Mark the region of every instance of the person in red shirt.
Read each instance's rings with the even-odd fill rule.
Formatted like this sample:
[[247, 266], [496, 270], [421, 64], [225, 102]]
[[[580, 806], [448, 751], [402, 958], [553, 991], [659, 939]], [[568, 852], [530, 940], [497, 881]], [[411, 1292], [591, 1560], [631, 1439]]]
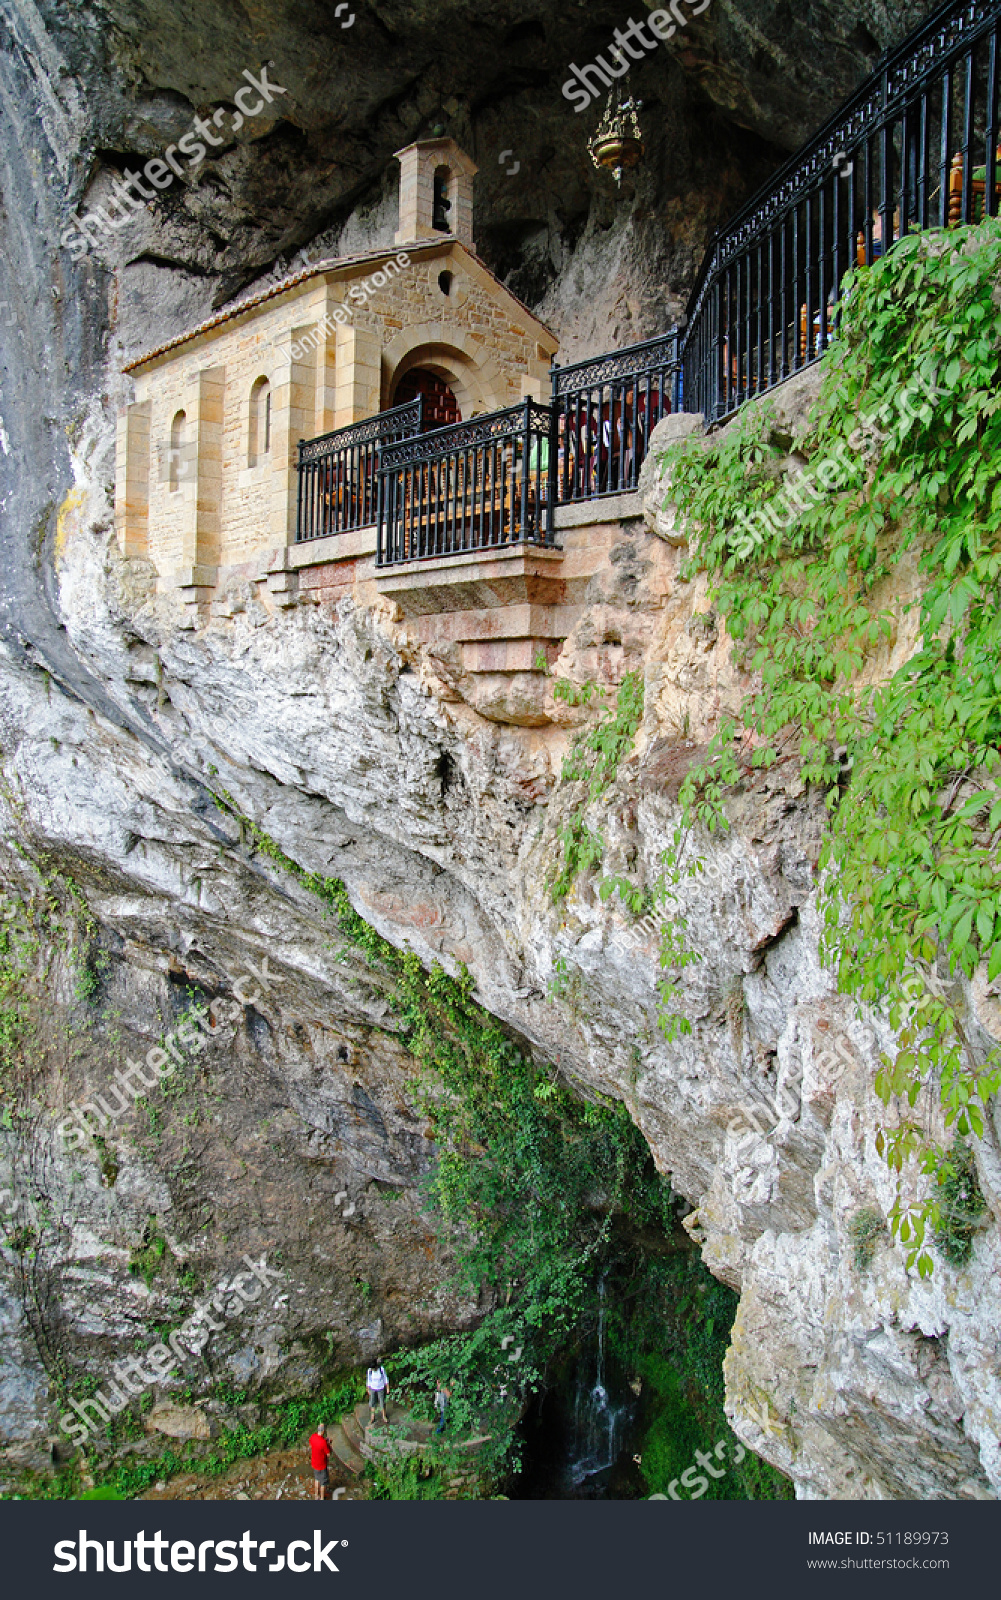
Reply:
[[314, 1499], [322, 1500], [326, 1498], [326, 1491], [329, 1486], [328, 1459], [331, 1452], [331, 1447], [326, 1437], [326, 1425], [321, 1422], [309, 1441], [309, 1445], [314, 1482]]

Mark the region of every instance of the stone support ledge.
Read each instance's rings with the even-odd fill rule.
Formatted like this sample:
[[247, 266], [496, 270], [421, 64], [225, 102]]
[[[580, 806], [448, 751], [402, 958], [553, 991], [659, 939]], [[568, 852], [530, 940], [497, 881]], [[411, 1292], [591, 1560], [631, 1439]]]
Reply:
[[357, 529], [302, 542], [288, 547], [287, 551], [288, 565], [297, 568], [375, 555], [377, 547], [377, 528], [374, 523]]
[[539, 638], [521, 638], [498, 641], [485, 641], [462, 643], [463, 670], [473, 674], [522, 674], [538, 671], [537, 658], [541, 654], [548, 668], [558, 653], [561, 641]]
[[523, 543], [500, 549], [484, 549], [384, 567], [375, 574], [380, 594], [399, 603], [407, 616], [481, 610], [525, 603], [552, 605], [565, 599], [561, 575], [563, 550]]
[[640, 493], [633, 492], [606, 496], [590, 500], [565, 503], [556, 506], [554, 514], [555, 526], [558, 530], [605, 523], [614, 523], [643, 516], [643, 502]]
[[260, 581], [273, 574], [291, 572], [306, 567], [318, 566], [375, 555], [377, 547], [377, 529], [374, 523], [351, 531], [330, 535], [268, 550], [262, 555]]
[[299, 591], [299, 572], [280, 571], [267, 574], [267, 587], [270, 594], [274, 596], [279, 607], [290, 607], [297, 603]]
[[414, 631], [418, 642], [424, 644], [478, 643], [491, 644], [501, 641], [516, 640], [552, 639], [560, 637], [558, 617], [566, 608], [536, 605], [524, 602], [507, 606], [422, 615], [415, 619]]
[[201, 565], [179, 567], [168, 581], [169, 585], [183, 590], [191, 588], [213, 588], [217, 583], [218, 571], [217, 566]]

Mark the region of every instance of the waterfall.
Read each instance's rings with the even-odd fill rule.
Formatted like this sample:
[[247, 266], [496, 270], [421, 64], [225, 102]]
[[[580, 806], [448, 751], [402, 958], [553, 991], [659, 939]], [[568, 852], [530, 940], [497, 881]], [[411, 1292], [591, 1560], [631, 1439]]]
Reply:
[[612, 1466], [616, 1459], [623, 1426], [629, 1411], [628, 1404], [611, 1405], [605, 1381], [605, 1280], [603, 1275], [598, 1286], [599, 1312], [598, 1316], [596, 1376], [592, 1385], [588, 1386], [584, 1371], [578, 1375], [574, 1409], [574, 1447], [568, 1470], [570, 1486], [576, 1488]]

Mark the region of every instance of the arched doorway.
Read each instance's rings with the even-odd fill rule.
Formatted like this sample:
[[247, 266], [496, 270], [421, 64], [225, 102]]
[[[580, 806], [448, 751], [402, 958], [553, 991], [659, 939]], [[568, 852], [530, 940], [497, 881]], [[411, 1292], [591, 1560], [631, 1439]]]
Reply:
[[416, 366], [409, 371], [400, 379], [393, 402], [394, 406], [402, 405], [420, 395], [423, 401], [422, 414], [422, 431], [428, 431], [463, 421], [455, 393], [444, 379], [427, 369]]

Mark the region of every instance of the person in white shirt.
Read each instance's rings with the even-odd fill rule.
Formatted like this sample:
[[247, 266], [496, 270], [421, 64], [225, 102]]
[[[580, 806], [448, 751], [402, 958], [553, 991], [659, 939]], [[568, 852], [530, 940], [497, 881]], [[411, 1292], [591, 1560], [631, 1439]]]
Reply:
[[374, 1424], [376, 1409], [380, 1410], [384, 1422], [388, 1421], [386, 1405], [389, 1389], [388, 1377], [381, 1363], [381, 1358], [377, 1358], [375, 1363], [367, 1370], [366, 1383], [370, 1413], [370, 1425]]

